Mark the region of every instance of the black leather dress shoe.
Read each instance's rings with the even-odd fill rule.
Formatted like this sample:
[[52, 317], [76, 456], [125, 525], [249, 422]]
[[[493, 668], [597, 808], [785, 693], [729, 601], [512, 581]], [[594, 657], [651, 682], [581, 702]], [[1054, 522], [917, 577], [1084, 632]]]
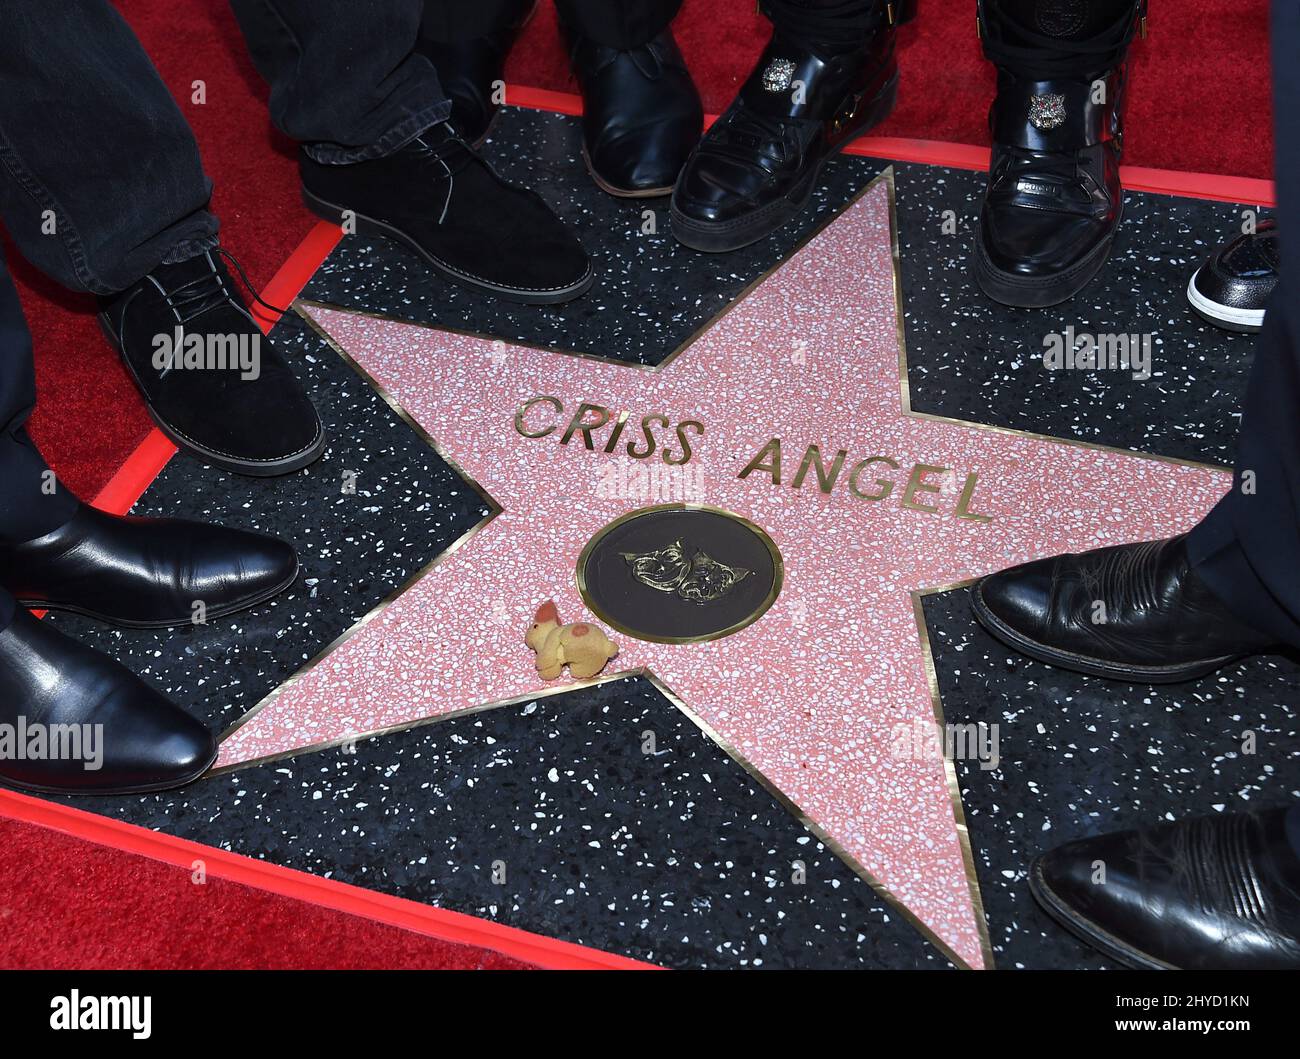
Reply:
[[1200, 316], [1216, 326], [1238, 332], [1258, 332], [1262, 327], [1267, 305], [1279, 278], [1280, 250], [1276, 222], [1268, 221], [1259, 224], [1255, 232], [1241, 235], [1213, 252], [1191, 278], [1187, 291], [1188, 302]]
[[481, 37], [449, 42], [438, 41], [422, 34], [417, 40], [416, 51], [430, 59], [436, 70], [443, 91], [452, 104], [450, 123], [464, 139], [477, 148], [486, 140], [499, 113], [500, 105], [496, 89], [504, 83], [505, 62], [522, 29], [537, 7], [535, 3], [525, 8], [522, 16]]
[[112, 516], [83, 504], [68, 524], [42, 537], [15, 545], [0, 544], [0, 584], [26, 606], [70, 611], [131, 628], [159, 628], [194, 623], [197, 603], [203, 603], [197, 616], [214, 619], [254, 606], [282, 592], [297, 578], [299, 561], [288, 543], [262, 534], [189, 521]]
[[986, 577], [974, 586], [972, 599], [975, 615], [990, 632], [1008, 646], [1039, 661], [1088, 674], [1138, 683], [1170, 683], [1194, 679], [1250, 654], [1263, 653], [1277, 646], [1272, 639], [1236, 619], [1196, 574], [1188, 560], [1184, 537], [1118, 546], [1032, 561]]
[[1128, 965], [1149, 969], [1300, 970], [1300, 860], [1286, 833], [1286, 808], [1252, 813], [1231, 813], [1070, 842], [1039, 857], [1030, 868], [1030, 891], [1053, 918], [1104, 953]]
[[1094, 103], [1092, 81], [1080, 80], [1030, 81], [999, 69], [997, 96], [990, 115], [993, 142], [990, 171], [976, 244], [975, 275], [982, 290], [996, 301], [1013, 306], [1036, 307], [1053, 305], [1071, 298], [1093, 278], [1107, 259], [1122, 214], [1120, 101], [1123, 89], [1123, 68], [1104, 74], [1106, 103]]
[[830, 156], [887, 116], [896, 98], [895, 27], [889, 23], [886, 5], [880, 4], [878, 25], [862, 49], [824, 59], [776, 31], [735, 101], [704, 136], [679, 175], [672, 198], [672, 234], [687, 247], [710, 252], [730, 251], [752, 243], [778, 229], [803, 209], [812, 194], [822, 166]]
[[325, 451], [326, 435], [314, 407], [286, 361], [253, 320], [227, 271], [223, 252], [214, 250], [182, 263], [160, 266], [130, 289], [101, 302], [100, 322], [105, 334], [121, 354], [156, 424], [179, 448], [212, 465], [243, 475], [266, 477], [291, 473], [315, 461]]
[[10, 625], [0, 632], [0, 726], [7, 727], [10, 739], [0, 739], [0, 783], [28, 790], [81, 794], [123, 794], [165, 789], [187, 783], [208, 770], [218, 753], [211, 731], [116, 662], [19, 610]]
[[668, 194], [689, 154], [698, 141], [704, 124], [701, 99], [669, 28], [644, 45], [631, 51], [619, 51], [586, 38], [566, 26], [572, 66], [583, 95], [584, 158], [592, 177], [602, 190], [620, 197], [644, 197]]
[[521, 303], [546, 304], [565, 302], [582, 295], [594, 281], [593, 265], [579, 242], [536, 193], [505, 181], [446, 124], [430, 129], [390, 156], [346, 165], [321, 165], [300, 151], [299, 161], [305, 202], [314, 213], [337, 224], [345, 222], [345, 211], [352, 211], [356, 233], [378, 235], [397, 240], [416, 252], [441, 275], [463, 286]]

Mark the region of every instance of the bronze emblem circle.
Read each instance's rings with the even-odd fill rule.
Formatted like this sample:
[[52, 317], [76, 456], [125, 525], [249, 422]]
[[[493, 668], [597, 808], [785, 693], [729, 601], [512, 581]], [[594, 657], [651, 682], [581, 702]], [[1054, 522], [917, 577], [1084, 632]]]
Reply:
[[744, 629], [762, 617], [780, 595], [784, 574], [782, 555], [773, 540], [760, 526], [732, 512], [711, 506], [679, 503], [649, 506], [628, 512], [598, 530], [583, 548], [576, 565], [576, 585], [587, 607], [606, 625], [633, 638], [660, 643], [695, 643], [719, 639]]

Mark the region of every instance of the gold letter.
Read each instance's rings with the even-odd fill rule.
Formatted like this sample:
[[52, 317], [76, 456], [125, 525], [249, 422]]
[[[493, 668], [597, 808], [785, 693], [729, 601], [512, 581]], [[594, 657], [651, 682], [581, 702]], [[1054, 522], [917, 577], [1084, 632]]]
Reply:
[[891, 458], [884, 456], [873, 456], [862, 461], [853, 468], [849, 481], [850, 490], [853, 495], [861, 499], [870, 500], [881, 500], [889, 496], [892, 491], [893, 483], [885, 479], [876, 479], [877, 484], [882, 488], [879, 493], [867, 494], [860, 491], [858, 487], [858, 479], [863, 470], [871, 464], [879, 462], [887, 464], [894, 469], [898, 469], [898, 463]]
[[773, 485], [781, 485], [781, 443], [779, 438], [772, 438], [739, 474], [738, 478], [743, 479], [756, 470], [766, 470], [770, 472]]
[[[572, 418], [561, 438], [561, 444], [567, 444], [576, 433], [581, 433], [586, 449], [594, 451], [594, 446], [590, 435], [592, 430], [602, 427], [612, 418], [612, 411], [601, 406], [584, 402], [580, 404], [579, 408]], [[598, 418], [595, 422], [583, 422], [583, 418], [588, 411], [596, 413]]]
[[938, 494], [940, 491], [939, 487], [923, 482], [925, 474], [942, 474], [949, 469], [923, 464], [916, 464], [913, 469], [901, 500], [901, 505], [906, 508], [933, 513], [938, 511], [937, 507], [928, 506], [919, 502], [915, 498], [917, 493], [921, 491]]
[[986, 522], [991, 521], [991, 517], [970, 512], [969, 508], [977, 482], [977, 473], [972, 473], [967, 475], [964, 485], [954, 512], [957, 518]]
[[552, 405], [557, 412], [563, 412], [562, 402], [557, 398], [550, 396], [537, 396], [525, 402], [515, 414], [514, 421], [515, 428], [520, 435], [526, 438], [538, 438], [543, 437], [554, 431], [555, 425], [545, 427], [539, 432], [530, 432], [525, 426], [525, 417], [533, 405], [540, 403], [547, 403]]
[[830, 494], [841, 470], [847, 454], [845, 450], [838, 450], [828, 473], [824, 465], [817, 445], [808, 445], [798, 470], [791, 484], [792, 488], [800, 488], [812, 462], [816, 459], [816, 469], [820, 490], [826, 494]]

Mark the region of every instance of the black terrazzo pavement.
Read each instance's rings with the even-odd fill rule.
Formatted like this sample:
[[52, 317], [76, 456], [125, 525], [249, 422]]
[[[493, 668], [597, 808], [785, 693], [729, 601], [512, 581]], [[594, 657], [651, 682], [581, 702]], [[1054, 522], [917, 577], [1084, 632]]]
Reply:
[[[1124, 217], [1105, 268], [1081, 293], [1067, 303], [1041, 310], [1005, 307], [983, 296], [968, 272], [986, 178], [984, 173], [896, 163], [895, 167], [910, 388], [913, 410], [969, 420], [976, 409], [981, 423], [1217, 464], [1231, 465], [1246, 382], [1253, 356], [1253, 337], [1225, 332], [1202, 321], [1188, 305], [1185, 292], [1192, 273], [1215, 247], [1240, 233], [1244, 206], [1138, 192], [1126, 192]], [[1044, 338], [1071, 326], [1076, 334], [1151, 335], [1152, 377], [1137, 381], [1127, 371], [1049, 371], [1043, 366]], [[956, 234], [944, 234], [945, 211], [952, 211]]]
[[[664, 698], [641, 681], [620, 681], [586, 691], [442, 722], [358, 743], [355, 755], [331, 749], [213, 777], [184, 790], [140, 798], [75, 800], [76, 805], [252, 856], [675, 966], [945, 966], [941, 956]], [[1133, 194], [1110, 268], [1069, 305], [1037, 314], [995, 306], [976, 292], [965, 271], [984, 176], [955, 170], [895, 164], [912, 408], [1054, 435], [1226, 463], [1250, 359], [1250, 339], [1211, 330], [1181, 300], [1192, 264], [1240, 223], [1238, 207]], [[1115, 826], [1300, 794], [1294, 746], [1299, 669], [1291, 661], [1259, 660], [1187, 687], [1157, 690], [1102, 684], [1013, 657], [974, 626], [963, 591], [928, 598], [926, 612], [947, 719], [1000, 721], [1002, 767], [989, 773], [959, 765], [966, 811], [999, 966], [1099, 966], [1098, 958], [1039, 914], [1023, 886], [1028, 858], [1048, 845]], [[115, 655], [222, 729], [481, 519], [478, 497], [318, 338], [291, 319], [275, 332], [316, 397], [332, 441], [324, 460], [304, 473], [267, 482], [229, 476], [182, 458], [171, 462], [136, 511], [183, 515], [284, 534], [303, 553], [303, 580], [273, 603], [200, 629], [171, 633], [125, 633], [58, 616], [59, 626]], [[304, 292], [309, 298], [507, 338], [650, 363], [659, 363], [853, 196], [886, 162], [853, 157], [831, 161], [809, 212], [775, 237], [728, 257], [696, 254], [672, 242], [666, 200], [622, 202], [595, 191], [578, 157], [575, 119], [517, 110], [504, 116], [488, 152], [506, 175], [525, 178], [581, 231], [603, 274], [588, 297], [558, 308], [512, 307], [445, 284], [400, 246], [346, 238]], [[1155, 378], [1043, 371], [1042, 335], [1070, 324], [1080, 331], [1151, 332], [1156, 340]], [[1259, 732], [1260, 752], [1247, 759], [1236, 750], [1242, 728]], [[640, 755], [639, 732], [651, 729], [660, 741], [658, 756]], [[807, 885], [789, 882], [794, 859], [808, 864]], [[488, 878], [493, 860], [505, 862], [506, 884]], [[356, 495], [343, 492], [344, 471], [358, 471]], [[950, 208], [958, 232], [942, 232]], [[657, 230], [642, 231], [649, 209]]]
[[[1027, 866], [1039, 853], [1073, 839], [1200, 815], [1283, 805], [1300, 798], [1300, 662], [1284, 655], [1253, 658], [1186, 685], [1147, 686], [1112, 682], [1059, 670], [1015, 654], [984, 631], [972, 616], [967, 590], [925, 596], [925, 612], [946, 721], [952, 724], [998, 724], [999, 769], [983, 770], [977, 761], [956, 761], [956, 766], [996, 963], [999, 968], [1098, 967], [1106, 964], [1099, 954], [1057, 926], [1034, 902], [1027, 885]], [[1254, 752], [1245, 753], [1251, 732]]]
[[672, 967], [949, 967], [947, 960], [646, 680], [640, 677], [446, 720], [357, 744], [353, 753], [337, 748], [219, 775], [178, 792], [134, 798], [75, 799], [82, 807], [275, 863]]

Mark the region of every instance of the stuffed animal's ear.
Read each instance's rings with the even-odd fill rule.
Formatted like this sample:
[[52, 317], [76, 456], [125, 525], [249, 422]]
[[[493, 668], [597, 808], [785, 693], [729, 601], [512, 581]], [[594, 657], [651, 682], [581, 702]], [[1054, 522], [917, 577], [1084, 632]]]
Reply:
[[553, 601], [547, 601], [539, 607], [534, 619], [536, 623], [541, 624], [552, 623], [559, 624], [559, 618], [556, 606]]

